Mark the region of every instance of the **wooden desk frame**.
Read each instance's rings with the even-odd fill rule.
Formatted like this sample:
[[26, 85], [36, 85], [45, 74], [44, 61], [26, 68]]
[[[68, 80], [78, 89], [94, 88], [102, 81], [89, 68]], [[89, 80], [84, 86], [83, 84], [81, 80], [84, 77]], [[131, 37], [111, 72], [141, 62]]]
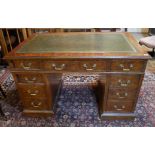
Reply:
[[[142, 83], [147, 61], [150, 58], [148, 54], [143, 52], [142, 48], [138, 45], [137, 41], [133, 38], [131, 34], [126, 32], [125, 34], [126, 36], [136, 49], [137, 52], [133, 53], [106, 53], [97, 51], [92, 53], [86, 53], [68, 52], [58, 53], [54, 52], [50, 53], [36, 53], [22, 54], [16, 53], [24, 44], [30, 40], [33, 36], [29, 38], [23, 42], [16, 48], [4, 58], [8, 61], [10, 65], [10, 69], [14, 77], [20, 94], [24, 109], [23, 113], [28, 115], [35, 116], [42, 116], [54, 114], [53, 110], [53, 106], [56, 99], [56, 95], [58, 91], [61, 84], [61, 78], [64, 73], [69, 73], [78, 72], [86, 74], [98, 74], [99, 76], [98, 84], [93, 86], [97, 98], [100, 116], [104, 119], [133, 119], [135, 116], [134, 112], [136, 105], [140, 89]], [[84, 35], [91, 34], [86, 32], [84, 33], [61, 33], [61, 35], [81, 34]], [[60, 35], [59, 33], [56, 34]]]

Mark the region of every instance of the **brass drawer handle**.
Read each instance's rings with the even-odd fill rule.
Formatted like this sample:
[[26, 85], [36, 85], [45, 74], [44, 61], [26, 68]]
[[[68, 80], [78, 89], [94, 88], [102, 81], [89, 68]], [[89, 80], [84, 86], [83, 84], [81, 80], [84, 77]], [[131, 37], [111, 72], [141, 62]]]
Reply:
[[119, 83], [121, 87], [127, 87], [131, 82], [132, 81], [128, 80], [125, 82], [124, 83], [121, 79], [117, 81], [119, 82], [117, 83]]
[[121, 109], [120, 107], [119, 109], [117, 105], [114, 105], [115, 110], [120, 111], [121, 111], [125, 109], [125, 108], [124, 104], [122, 107], [121, 105]]
[[61, 66], [59, 67], [56, 66], [56, 64], [52, 64], [52, 66], [55, 70], [60, 71], [64, 69], [65, 68], [65, 64], [61, 64]]
[[42, 103], [43, 102], [39, 102], [36, 104], [35, 102], [31, 102], [31, 105], [36, 108], [40, 106]]
[[116, 93], [117, 96], [121, 99], [126, 98], [128, 95], [128, 93], [123, 93], [125, 94], [121, 96], [121, 94], [120, 93]]
[[24, 65], [22, 61], [21, 65], [23, 69], [28, 70], [31, 68], [32, 63], [30, 61], [27, 65], [27, 66]]
[[32, 96], [36, 96], [38, 94], [33, 93], [29, 94]]
[[93, 64], [92, 68], [88, 68], [87, 64], [83, 64], [83, 68], [84, 66], [85, 70], [90, 71], [95, 70], [95, 69], [97, 65], [95, 64]]
[[35, 77], [33, 77], [30, 81], [27, 76], [26, 78], [25, 76], [24, 80], [29, 83], [31, 83], [35, 82], [37, 78]]
[[129, 68], [124, 68], [126, 67], [122, 64], [118, 65], [124, 70], [122, 71], [130, 71], [134, 66], [132, 63], [131, 65], [130, 63]]
[[33, 92], [30, 90], [26, 91], [30, 94], [28, 95], [34, 96], [38, 95], [38, 92], [40, 91], [36, 90]]

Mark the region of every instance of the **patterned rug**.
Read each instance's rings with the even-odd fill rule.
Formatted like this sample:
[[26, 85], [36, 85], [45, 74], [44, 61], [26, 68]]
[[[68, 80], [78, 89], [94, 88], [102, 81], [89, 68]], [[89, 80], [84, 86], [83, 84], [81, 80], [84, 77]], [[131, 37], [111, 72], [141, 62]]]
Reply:
[[93, 92], [92, 88], [85, 83], [95, 80], [93, 76], [65, 76], [64, 81], [60, 95], [57, 103], [55, 107], [55, 111], [56, 113], [54, 117], [39, 118], [35, 118], [23, 116], [21, 112], [22, 110], [15, 87], [14, 82], [9, 87], [9, 91], [7, 99], [0, 100], [0, 103], [5, 114], [7, 118], [7, 121], [0, 121], [0, 126], [9, 126], [7, 127], [16, 126], [20, 126], [39, 127], [43, 126], [50, 127], [90, 127], [133, 127], [155, 126], [155, 74], [150, 72], [146, 72], [143, 83], [140, 93], [137, 106], [135, 112], [137, 116], [134, 120], [130, 121], [124, 120], [106, 121], [100, 120], [98, 114], [96, 101]]
[[10, 75], [10, 71], [7, 69], [3, 68], [1, 69], [0, 70], [0, 86], [1, 90], [0, 93], [0, 99], [3, 99], [4, 98], [4, 94], [5, 95], [9, 96], [11, 92], [11, 88], [9, 87], [12, 87], [14, 84], [14, 80], [11, 74]]

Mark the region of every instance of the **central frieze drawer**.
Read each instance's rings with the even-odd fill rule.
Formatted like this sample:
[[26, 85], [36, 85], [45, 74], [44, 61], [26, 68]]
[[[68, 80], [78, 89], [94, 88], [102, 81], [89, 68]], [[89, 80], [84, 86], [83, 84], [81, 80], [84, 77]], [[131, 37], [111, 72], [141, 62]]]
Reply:
[[76, 63], [75, 63], [71, 61], [48, 61], [44, 62], [44, 69], [51, 71], [74, 71], [78, 68], [76, 68]]
[[104, 61], [97, 61], [93, 60], [91, 61], [85, 60], [79, 61], [74, 60], [72, 61], [46, 61], [44, 65], [44, 67], [46, 70], [55, 71], [61, 71], [78, 72], [78, 71], [85, 72], [102, 71], [106, 71], [106, 62]]
[[76, 63], [78, 63], [78, 67], [80, 71], [88, 72], [92, 72], [97, 71], [97, 72], [102, 71], [106, 71], [106, 65], [107, 67], [106, 61], [101, 61], [103, 60], [98, 61], [92, 60], [93, 61], [89, 60], [90, 61], [87, 60], [85, 61], [80, 61]]
[[135, 71], [143, 72], [145, 68], [145, 61], [139, 60], [112, 60], [111, 63], [111, 69], [109, 70], [113, 71], [128, 72], [137, 72]]
[[34, 84], [32, 85], [24, 84], [18, 84], [19, 93], [21, 94], [22, 98], [45, 98], [47, 93], [46, 92], [45, 85], [41, 84], [43, 85]]

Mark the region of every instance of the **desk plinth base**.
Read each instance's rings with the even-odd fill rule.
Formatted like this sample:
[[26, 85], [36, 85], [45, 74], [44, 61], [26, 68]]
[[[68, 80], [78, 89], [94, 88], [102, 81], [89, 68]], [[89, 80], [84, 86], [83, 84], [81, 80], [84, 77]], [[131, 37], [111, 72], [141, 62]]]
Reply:
[[137, 116], [133, 113], [115, 113], [105, 112], [101, 114], [101, 119], [106, 120], [132, 120]]
[[32, 110], [24, 110], [23, 113], [23, 115], [27, 116], [38, 117], [43, 117], [48, 116], [46, 117], [51, 116], [55, 115], [54, 114], [54, 112], [52, 111], [47, 111], [49, 110], [44, 111], [40, 110], [34, 110], [36, 111]]

